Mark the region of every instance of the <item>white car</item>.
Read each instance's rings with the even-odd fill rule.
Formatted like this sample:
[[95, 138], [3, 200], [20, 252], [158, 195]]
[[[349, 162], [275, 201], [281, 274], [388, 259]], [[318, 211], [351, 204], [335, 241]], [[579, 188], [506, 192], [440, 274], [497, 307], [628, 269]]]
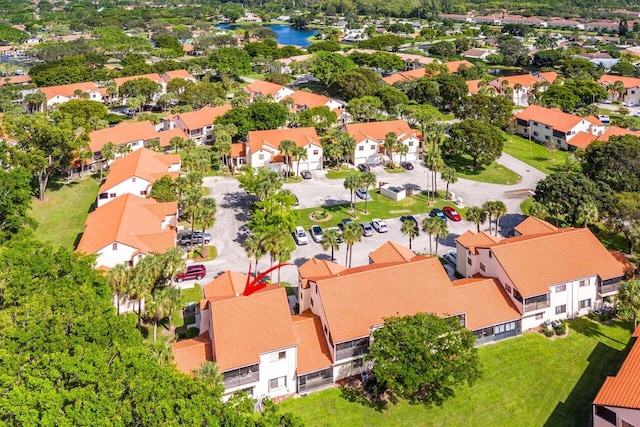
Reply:
[[454, 266], [458, 265], [457, 264], [457, 251], [455, 250], [451, 250], [449, 251], [443, 255], [443, 259]]
[[372, 227], [378, 232], [380, 233], [384, 233], [388, 231], [388, 227], [385, 221], [380, 219], [373, 219], [371, 222]]
[[604, 124], [609, 124], [610, 122], [610, 117], [607, 115], [598, 115], [598, 119]]
[[371, 198], [366, 189], [362, 188], [358, 188], [356, 191], [356, 194], [360, 199], [365, 200], [370, 200]]
[[310, 229], [310, 234], [313, 240], [317, 243], [318, 243], [322, 242], [323, 238], [323, 231], [321, 227], [317, 225], [313, 225]]
[[306, 245], [308, 244], [308, 237], [303, 227], [299, 226], [297, 226], [294, 231], [294, 238], [296, 242], [299, 246]]

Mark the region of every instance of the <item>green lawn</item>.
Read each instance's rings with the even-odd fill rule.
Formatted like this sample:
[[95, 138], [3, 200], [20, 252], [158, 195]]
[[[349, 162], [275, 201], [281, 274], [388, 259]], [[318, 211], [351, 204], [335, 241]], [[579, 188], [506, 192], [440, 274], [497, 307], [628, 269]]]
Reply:
[[343, 168], [339, 169], [341, 170], [329, 169], [326, 174], [327, 178], [332, 179], [342, 179], [346, 178], [353, 169]]
[[[197, 305], [201, 301], [203, 297], [202, 288], [199, 284], [195, 284], [193, 288], [189, 289], [184, 289], [182, 292], [181, 307], [185, 306], [191, 302], [195, 302]], [[172, 313], [171, 318], [172, 324], [176, 329], [184, 325], [184, 320], [182, 316], [182, 310], [177, 310]]]
[[548, 174], [560, 171], [570, 153], [558, 150], [554, 153], [554, 161], [551, 160], [549, 152], [547, 148], [533, 141], [529, 142], [528, 140], [516, 135], [505, 135], [506, 139], [504, 146], [504, 152]]
[[338, 387], [314, 393], [303, 398], [286, 400], [279, 405], [282, 411], [295, 413], [307, 426], [458, 426], [462, 425], [483, 426], [588, 426], [592, 401], [607, 375], [614, 375], [626, 354], [625, 349], [630, 337], [631, 323], [616, 321], [608, 327], [582, 318], [569, 322], [569, 336], [553, 340], [534, 333], [479, 348], [484, 377], [471, 388], [463, 388], [458, 391], [456, 397], [444, 403], [441, 407], [427, 408], [402, 402], [385, 410], [379, 411], [347, 399]]
[[68, 184], [50, 183], [49, 188], [45, 193], [46, 201], [33, 200], [31, 214], [39, 224], [36, 230], [36, 236], [43, 241], [49, 241], [70, 249], [74, 249], [81, 234], [90, 209], [92, 209], [98, 193], [99, 185], [98, 179], [90, 177], [75, 180]]
[[474, 167], [471, 157], [465, 156], [459, 156], [455, 158], [447, 160], [447, 165], [456, 169], [458, 177], [481, 182], [500, 184], [515, 184], [521, 180], [521, 176], [507, 168], [494, 162], [486, 167]]
[[[440, 198], [436, 199], [436, 203], [431, 205], [427, 205], [427, 194], [418, 193], [397, 202], [384, 196], [380, 195], [378, 189], [368, 191], [372, 198], [368, 203], [367, 207], [368, 213], [364, 213], [365, 202], [360, 201], [356, 204], [357, 210], [357, 216], [354, 220], [361, 221], [368, 221], [375, 218], [386, 219], [399, 217], [403, 215], [414, 214], [418, 214], [428, 212], [434, 207], [441, 208], [446, 205], [453, 205], [451, 201], [446, 201]], [[330, 206], [309, 208], [299, 210], [299, 224], [306, 229], [316, 224], [325, 227], [335, 226], [344, 218], [349, 218], [354, 219], [352, 215], [349, 211], [349, 204], [343, 204]], [[323, 209], [331, 214], [331, 218], [324, 221], [316, 221], [310, 218], [311, 213]], [[460, 214], [464, 216], [465, 208], [456, 208]]]

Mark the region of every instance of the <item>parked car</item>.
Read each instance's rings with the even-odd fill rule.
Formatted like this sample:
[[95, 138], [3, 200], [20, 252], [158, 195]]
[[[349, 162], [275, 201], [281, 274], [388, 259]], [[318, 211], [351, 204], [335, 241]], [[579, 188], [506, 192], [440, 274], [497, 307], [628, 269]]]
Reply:
[[362, 172], [366, 172], [371, 170], [370, 169], [369, 165], [365, 164], [360, 164], [356, 167]]
[[454, 208], [449, 206], [445, 206], [442, 211], [446, 217], [456, 222], [461, 221], [462, 218]]
[[302, 171], [301, 174], [300, 174], [303, 179], [307, 180], [312, 179], [312, 175], [310, 171], [306, 170], [304, 171]]
[[315, 225], [310, 228], [310, 234], [312, 238], [315, 242], [319, 243], [322, 241], [323, 237], [323, 231], [321, 227], [317, 225]]
[[363, 236], [368, 237], [372, 236], [374, 234], [374, 230], [372, 226], [369, 222], [361, 222], [360, 224], [363, 230]]
[[429, 216], [432, 217], [436, 217], [444, 221], [446, 221], [446, 217], [442, 210], [438, 209], [439, 208], [434, 208], [429, 212]]
[[177, 274], [174, 280], [179, 283], [183, 282], [185, 280], [202, 280], [205, 276], [207, 272], [206, 267], [201, 264], [194, 264], [196, 265], [191, 265], [187, 267], [185, 271]]
[[293, 235], [295, 240], [298, 246], [299, 245], [300, 246], [308, 244], [308, 239], [307, 235], [305, 231], [302, 226], [297, 226], [294, 231]]
[[[184, 234], [180, 236], [177, 240], [177, 244], [179, 245], [202, 244], [203, 236], [202, 232], [198, 231], [193, 233], [193, 239], [191, 233]], [[208, 232], [204, 234], [204, 243], [209, 244], [212, 239], [212, 235]]]
[[358, 188], [356, 191], [356, 194], [360, 199], [365, 200], [370, 200], [371, 198], [366, 189], [362, 188]]
[[451, 250], [449, 251], [443, 255], [443, 259], [449, 263], [455, 266], [457, 263], [457, 251], [455, 250]]
[[345, 218], [341, 220], [341, 221], [338, 225], [338, 227], [340, 228], [343, 232], [347, 225], [353, 222], [350, 218]]
[[380, 233], [384, 233], [388, 231], [388, 227], [385, 221], [380, 219], [373, 219], [371, 222], [372, 227], [378, 232]]
[[343, 241], [342, 234], [342, 230], [338, 227], [329, 227], [324, 229], [325, 234], [330, 230], [336, 230], [338, 235], [338, 241], [341, 242]]
[[295, 200], [294, 206], [296, 207], [299, 206], [300, 203], [298, 198], [294, 193], [293, 196]]
[[410, 162], [402, 162], [401, 165], [404, 169], [409, 170], [413, 170], [414, 168], [413, 164]]
[[408, 221], [413, 221], [419, 228], [419, 224], [416, 218], [412, 215], [408, 215], [404, 216], [401, 216], [400, 218], [401, 222]]
[[598, 115], [598, 119], [604, 124], [609, 124], [610, 122], [610, 117], [607, 115]]
[[[202, 243], [203, 233], [200, 231], [195, 231], [194, 234], [194, 240], [198, 240], [198, 243]], [[204, 242], [205, 244], [209, 244], [212, 239], [212, 235], [210, 233], [206, 232], [204, 234]]]

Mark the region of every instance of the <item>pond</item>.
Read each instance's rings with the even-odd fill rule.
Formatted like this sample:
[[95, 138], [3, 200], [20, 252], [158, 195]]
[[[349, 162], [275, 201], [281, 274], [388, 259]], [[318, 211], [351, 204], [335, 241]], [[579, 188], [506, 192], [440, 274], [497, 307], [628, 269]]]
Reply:
[[[317, 30], [298, 30], [289, 25], [270, 25], [267, 27], [271, 29], [277, 34], [277, 43], [285, 45], [293, 45], [305, 48], [311, 44], [308, 39], [309, 37], [314, 36], [317, 32]], [[231, 24], [218, 24], [214, 27], [222, 29], [238, 29], [239, 26]]]

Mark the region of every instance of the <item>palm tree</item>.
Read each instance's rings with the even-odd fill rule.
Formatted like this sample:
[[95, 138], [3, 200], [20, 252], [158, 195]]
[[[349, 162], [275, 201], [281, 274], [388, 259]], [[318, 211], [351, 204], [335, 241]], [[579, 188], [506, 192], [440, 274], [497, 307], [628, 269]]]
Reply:
[[175, 277], [177, 273], [185, 268], [186, 264], [183, 252], [181, 249], [176, 247], [171, 249], [167, 251], [161, 255], [162, 259], [162, 263], [164, 267], [165, 272], [168, 277], [169, 282], [172, 286]]
[[[437, 234], [442, 226], [443, 221], [437, 217], [429, 217], [424, 219], [422, 223], [422, 231], [427, 233], [429, 236], [429, 250], [430, 254], [433, 254], [432, 245], [432, 235]], [[404, 221], [407, 222], [409, 221]]]
[[496, 225], [495, 234], [497, 237], [498, 233], [499, 227], [499, 219], [507, 213], [507, 208], [504, 202], [500, 201], [494, 201], [492, 207], [493, 205], [493, 216], [494, 216], [496, 220]]
[[397, 136], [394, 132], [390, 132], [385, 135], [384, 143], [383, 144], [385, 153], [389, 158], [389, 165], [392, 169], [394, 167], [393, 154], [396, 150], [398, 145]]
[[138, 316], [138, 327], [141, 332], [142, 330], [142, 310], [141, 306], [146, 297], [150, 294], [154, 284], [146, 273], [139, 268], [142, 262], [141, 260], [132, 273], [132, 277], [129, 284], [129, 298], [138, 301], [138, 308], [137, 312]]
[[227, 132], [221, 131], [216, 132], [215, 149], [217, 150], [218, 154], [222, 156], [223, 163], [227, 166], [227, 171], [230, 172], [230, 163], [228, 159], [232, 152], [232, 138]]
[[215, 220], [216, 212], [217, 208], [215, 200], [211, 197], [203, 197], [200, 201], [196, 214], [194, 218], [195, 222], [200, 225], [202, 232], [202, 244], [201, 248], [204, 255], [205, 238], [204, 237], [206, 229], [213, 227]]
[[597, 206], [592, 202], [586, 202], [585, 204], [581, 205], [577, 208], [578, 219], [582, 222], [582, 226], [586, 228], [588, 225], [593, 224], [599, 219], [599, 212]]
[[352, 251], [353, 245], [357, 242], [361, 241], [363, 233], [362, 227], [358, 223], [352, 222], [346, 225], [343, 231], [343, 238], [346, 244], [347, 248], [347, 257], [345, 261], [345, 266], [351, 267]]
[[516, 105], [519, 106], [521, 97], [520, 94], [520, 92], [523, 88], [522, 84], [518, 83], [516, 83], [513, 89], [517, 96], [516, 97]]
[[129, 144], [125, 143], [126, 144], [121, 144], [116, 147], [116, 153], [122, 156], [126, 156], [128, 154], [132, 152], [132, 148]]
[[458, 181], [457, 173], [454, 167], [445, 166], [441, 171], [441, 177], [446, 183], [446, 187], [445, 198], [449, 200], [449, 185]]
[[399, 143], [396, 148], [396, 150], [400, 156], [399, 159], [402, 164], [402, 159], [404, 155], [405, 157], [405, 162], [406, 160], [406, 156], [409, 151], [409, 146], [401, 143]]
[[82, 178], [85, 165], [87, 161], [92, 159], [93, 157], [93, 153], [89, 148], [88, 146], [84, 148], [78, 153], [78, 158], [80, 162], [80, 170], [79, 174], [80, 178]]
[[146, 148], [156, 152], [161, 152], [162, 150], [162, 148], [160, 144], [160, 140], [158, 138], [154, 138], [147, 143]]
[[537, 218], [544, 219], [548, 217], [549, 215], [549, 211], [546, 206], [539, 202], [534, 201], [531, 205], [529, 209], [529, 215]]
[[624, 83], [619, 80], [614, 82], [612, 86], [612, 90], [617, 93], [617, 99], [618, 101], [622, 97], [626, 90]]
[[202, 196], [201, 189], [197, 187], [189, 187], [182, 195], [182, 213], [187, 219], [191, 226], [191, 237], [190, 246], [193, 246], [193, 237], [195, 226], [195, 218], [200, 207], [200, 203]]
[[299, 176], [299, 172], [300, 162], [302, 161], [306, 161], [308, 158], [308, 151], [306, 147], [296, 147], [293, 154], [295, 155], [297, 161], [297, 165], [296, 176]]
[[[292, 249], [285, 243], [276, 249], [274, 256], [275, 260], [280, 264], [284, 263], [290, 260], [291, 258]], [[279, 266], [278, 271], [278, 283], [282, 282], [281, 281], [281, 269]]]
[[354, 152], [356, 145], [356, 141], [354, 137], [347, 133], [338, 131], [338, 136], [337, 143], [340, 148], [341, 157], [345, 160], [345, 163], [349, 159]]
[[173, 149], [176, 154], [184, 145], [184, 140], [186, 139], [178, 136], [175, 136], [170, 139], [169, 144], [170, 149]]
[[436, 230], [434, 234], [435, 236], [435, 240], [436, 245], [435, 247], [436, 251], [436, 255], [438, 253], [438, 249], [439, 239], [445, 237], [449, 234], [445, 221], [440, 220], [440, 225]]
[[633, 279], [624, 282], [620, 285], [616, 299], [619, 305], [632, 313], [634, 324], [634, 331], [638, 326], [638, 317], [640, 317], [640, 279]]
[[266, 252], [264, 248], [263, 239], [263, 235], [260, 233], [253, 233], [248, 236], [243, 245], [246, 253], [249, 258], [254, 257], [255, 259], [254, 272], [258, 273], [257, 265], [259, 260]]
[[[377, 179], [376, 175], [372, 171], [368, 171], [360, 174], [358, 180], [358, 188], [364, 188], [367, 195], [368, 193], [369, 187], [373, 187], [376, 185]], [[368, 196], [365, 200], [365, 206], [364, 213], [368, 215]]]
[[105, 162], [108, 167], [109, 162], [115, 159], [116, 149], [116, 145], [112, 142], [108, 142], [104, 144], [101, 150], [102, 163], [100, 169], [100, 180], [102, 181], [103, 176], [103, 172], [105, 164]]
[[406, 220], [402, 222], [401, 231], [405, 236], [408, 236], [409, 240], [409, 248], [412, 249], [412, 240], [416, 238], [419, 234], [419, 229], [417, 224], [414, 221]]
[[432, 200], [435, 201], [437, 194], [437, 177], [436, 173], [444, 167], [444, 162], [441, 155], [439, 150], [437, 148], [427, 151], [425, 158], [425, 166], [431, 170], [431, 174]]
[[162, 341], [153, 343], [148, 347], [154, 360], [156, 360], [160, 366], [171, 366], [173, 359], [173, 354], [171, 350], [171, 345], [167, 342]]
[[331, 249], [331, 261], [335, 261], [334, 254], [334, 250], [339, 250], [340, 244], [340, 233], [338, 229], [334, 228], [330, 228], [323, 231], [323, 238], [321, 243], [323, 250]]
[[200, 367], [193, 369], [195, 379], [205, 384], [210, 388], [222, 387], [223, 376], [220, 372], [216, 362], [206, 361]]
[[116, 306], [118, 316], [120, 313], [120, 304], [122, 295], [126, 293], [128, 287], [128, 283], [130, 279], [130, 271], [128, 267], [123, 264], [118, 264], [109, 271], [107, 278], [107, 283], [109, 287], [114, 294], [116, 299]]
[[473, 222], [477, 227], [477, 232], [480, 233], [480, 225], [486, 220], [487, 216], [487, 211], [482, 207], [478, 206], [468, 207], [466, 214], [467, 220]]
[[145, 308], [145, 315], [153, 324], [153, 342], [157, 342], [157, 327], [158, 323], [171, 314], [176, 305], [179, 305], [181, 298], [181, 290], [173, 287], [156, 288], [153, 292], [152, 291], [146, 301]]
[[270, 266], [272, 267], [277, 254], [283, 251], [287, 247], [287, 243], [288, 231], [278, 228], [270, 228], [265, 231], [263, 239], [264, 248], [266, 252], [269, 252], [270, 256]]
[[290, 162], [291, 157], [295, 152], [297, 146], [294, 141], [288, 140], [284, 140], [280, 142], [279, 149], [280, 153], [285, 157], [285, 163], [287, 166], [287, 172], [291, 172], [291, 160]]
[[491, 234], [492, 230], [492, 221], [494, 209], [493, 208], [493, 201], [485, 201], [487, 202], [483, 203], [482, 208], [486, 213], [488, 217], [489, 223], [489, 234]]
[[346, 189], [350, 190], [350, 203], [354, 218], [356, 213], [355, 210], [354, 192], [358, 189], [360, 184], [359, 179], [360, 173], [356, 171], [351, 171], [345, 178], [343, 185]]

